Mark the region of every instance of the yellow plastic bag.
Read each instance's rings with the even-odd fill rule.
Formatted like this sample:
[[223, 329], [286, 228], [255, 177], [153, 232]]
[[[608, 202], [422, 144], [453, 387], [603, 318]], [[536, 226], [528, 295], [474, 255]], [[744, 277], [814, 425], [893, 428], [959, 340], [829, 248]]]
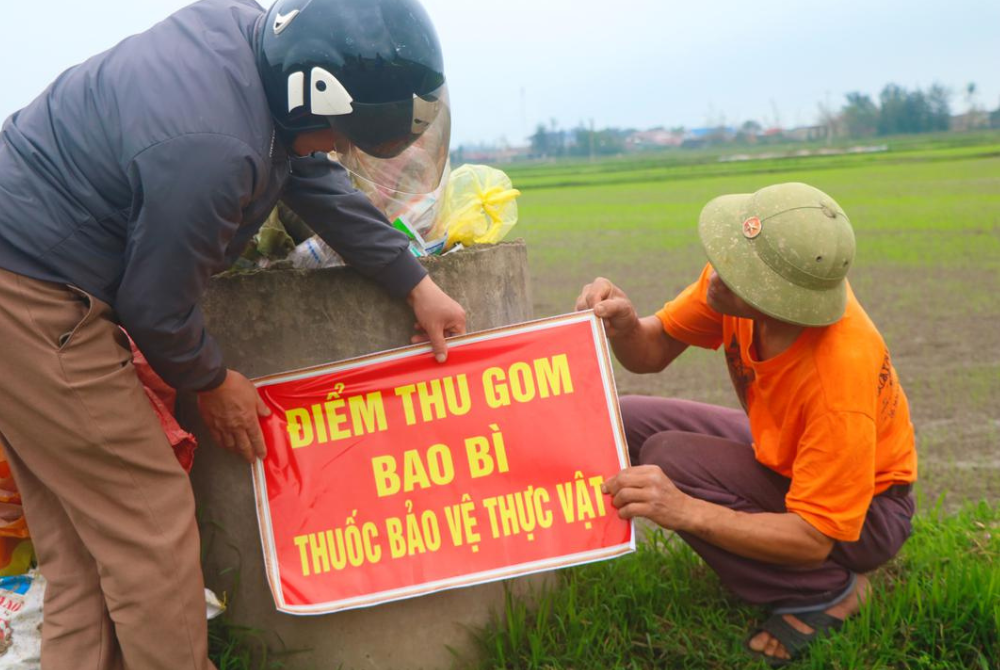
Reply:
[[486, 166], [465, 164], [452, 172], [444, 194], [442, 208], [435, 227], [427, 238], [433, 240], [447, 235], [447, 248], [453, 247], [457, 242], [467, 246], [474, 244], [493, 244], [502, 240], [516, 223], [518, 216], [516, 198], [521, 192], [514, 189], [508, 176], [500, 170]]

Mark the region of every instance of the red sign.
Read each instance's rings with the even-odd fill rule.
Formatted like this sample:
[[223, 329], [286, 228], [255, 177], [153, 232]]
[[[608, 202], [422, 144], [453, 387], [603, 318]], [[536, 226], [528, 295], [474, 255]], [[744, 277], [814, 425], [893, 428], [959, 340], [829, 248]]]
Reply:
[[273, 413], [261, 421], [269, 453], [252, 470], [268, 580], [279, 610], [296, 614], [328, 613], [617, 556], [634, 550], [633, 524], [620, 519], [599, 484], [628, 464], [607, 344], [599, 320], [587, 312], [453, 338], [446, 364], [438, 364], [425, 344], [256, 380], [258, 391]]

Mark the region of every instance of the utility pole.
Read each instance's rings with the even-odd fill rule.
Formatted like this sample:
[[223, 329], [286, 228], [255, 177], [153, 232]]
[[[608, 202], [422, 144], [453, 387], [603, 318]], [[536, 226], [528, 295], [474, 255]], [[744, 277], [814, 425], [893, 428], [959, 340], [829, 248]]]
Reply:
[[835, 127], [837, 122], [836, 115], [831, 105], [830, 98], [830, 92], [827, 88], [825, 92], [825, 101], [827, 121], [827, 146], [831, 146], [833, 143]]
[[591, 117], [590, 122], [589, 144], [590, 162], [594, 162], [595, 158], [595, 140], [594, 121]]
[[523, 139], [528, 137], [526, 117], [526, 91], [524, 86], [520, 86], [520, 132], [523, 142]]

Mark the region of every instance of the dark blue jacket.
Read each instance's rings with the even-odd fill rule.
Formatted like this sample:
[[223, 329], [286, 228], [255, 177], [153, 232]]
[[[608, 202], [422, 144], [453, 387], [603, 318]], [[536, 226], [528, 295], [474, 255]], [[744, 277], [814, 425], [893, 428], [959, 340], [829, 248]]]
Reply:
[[229, 267], [258, 229], [280, 197], [355, 268], [381, 282], [393, 295], [404, 296], [426, 273], [409, 253], [407, 241], [351, 183], [344, 169], [322, 154], [291, 158], [275, 132], [256, 64], [255, 51], [265, 12], [251, 0], [204, 0], [181, 10], [158, 25], [65, 72], [30, 105], [8, 118], [0, 132], [0, 268], [37, 279], [74, 285], [113, 305], [120, 321], [163, 379], [181, 389], [209, 389], [224, 380], [225, 368], [219, 347], [206, 331], [198, 302], [210, 276]]

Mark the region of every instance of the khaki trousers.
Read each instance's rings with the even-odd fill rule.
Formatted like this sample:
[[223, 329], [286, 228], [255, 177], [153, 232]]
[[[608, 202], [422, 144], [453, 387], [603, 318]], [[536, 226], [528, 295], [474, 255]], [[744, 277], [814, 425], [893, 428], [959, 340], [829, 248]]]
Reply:
[[188, 478], [176, 459], [132, 367], [129, 346], [110, 307], [76, 288], [30, 279], [0, 269], [0, 436], [19, 488], [41, 570], [48, 582], [45, 596], [42, 653], [42, 670], [207, 670], [215, 667], [207, 659], [206, 615], [193, 496]]

